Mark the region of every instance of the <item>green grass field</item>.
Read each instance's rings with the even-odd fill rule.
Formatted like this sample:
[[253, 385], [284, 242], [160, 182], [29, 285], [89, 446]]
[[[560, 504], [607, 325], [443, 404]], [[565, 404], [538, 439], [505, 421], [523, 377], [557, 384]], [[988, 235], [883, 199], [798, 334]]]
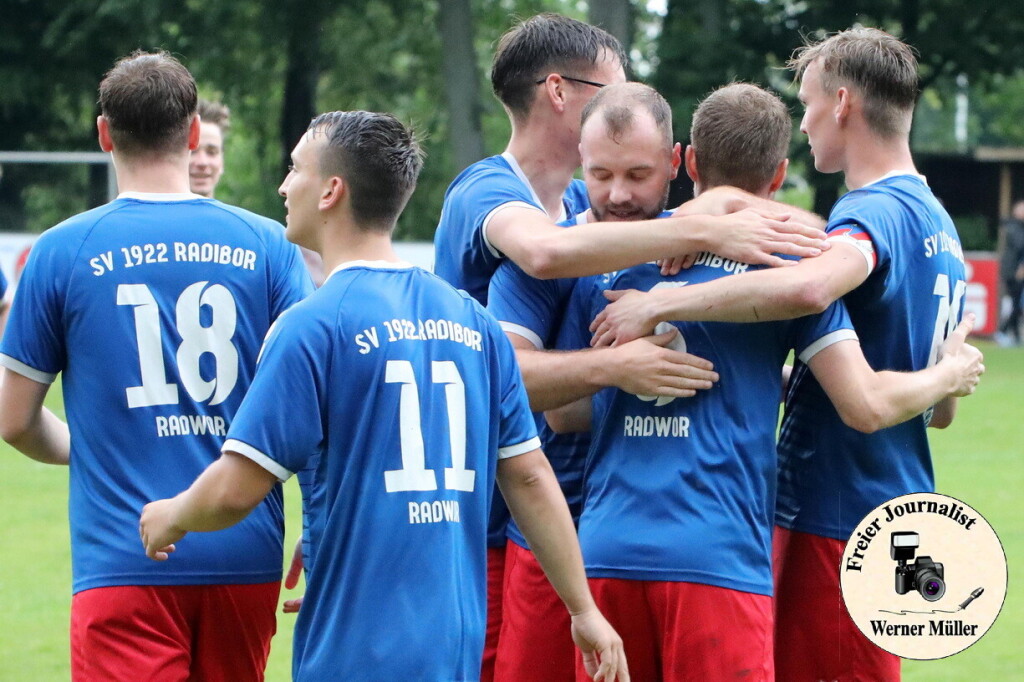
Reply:
[[[931, 432], [939, 491], [963, 500], [983, 514], [1001, 536], [1011, 572], [1006, 605], [992, 629], [980, 642], [961, 654], [939, 661], [905, 663], [904, 678], [907, 682], [1020, 679], [1020, 635], [1024, 630], [1024, 601], [1016, 589], [1013, 570], [1024, 561], [1024, 519], [1018, 498], [1024, 484], [1024, 350], [1000, 349], [984, 343], [988, 370], [978, 394], [962, 402], [956, 424], [949, 430]], [[0, 680], [16, 682], [68, 679], [68, 608], [71, 596], [67, 518], [67, 471], [35, 463], [0, 443], [0, 498], [4, 509], [0, 535], [0, 602], [4, 609], [4, 623], [0, 637]], [[268, 681], [290, 680], [290, 656], [293, 616], [281, 614], [268, 670]], [[291, 481], [286, 488], [289, 527], [285, 547], [292, 547], [300, 527], [297, 486]], [[60, 394], [52, 390], [47, 404], [62, 415]]]

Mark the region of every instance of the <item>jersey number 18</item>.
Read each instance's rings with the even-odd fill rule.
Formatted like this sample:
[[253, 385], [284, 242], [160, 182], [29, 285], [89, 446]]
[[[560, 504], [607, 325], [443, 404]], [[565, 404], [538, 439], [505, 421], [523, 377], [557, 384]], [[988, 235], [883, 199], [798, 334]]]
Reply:
[[[178, 298], [175, 308], [176, 327], [182, 341], [175, 355], [180, 381], [194, 402], [209, 401], [210, 405], [218, 405], [229, 396], [237, 381], [239, 365], [238, 352], [232, 342], [236, 327], [237, 314], [235, 300], [228, 289], [218, 283], [207, 288], [208, 281], [201, 281], [188, 286]], [[134, 319], [142, 384], [126, 388], [127, 401], [130, 408], [178, 403], [178, 385], [167, 380], [158, 303], [146, 284], [120, 284], [117, 290], [117, 305], [134, 305]], [[200, 359], [207, 352], [215, 359], [216, 373], [214, 379], [204, 380], [200, 370]], [[209, 306], [212, 312], [210, 326], [203, 326], [200, 319], [200, 307]]]

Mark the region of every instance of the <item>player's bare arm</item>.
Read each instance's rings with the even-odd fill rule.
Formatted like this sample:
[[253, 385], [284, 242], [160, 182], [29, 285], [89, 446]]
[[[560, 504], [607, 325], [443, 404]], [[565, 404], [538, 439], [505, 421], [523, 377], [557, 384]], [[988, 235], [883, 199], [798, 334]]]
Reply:
[[[812, 212], [758, 196], [737, 188], [726, 186], [720, 186], [702, 191], [699, 195], [676, 208], [672, 213], [677, 216], [698, 215], [724, 215], [750, 209], [765, 216], [794, 221], [807, 226], [824, 229], [827, 221]], [[691, 267], [698, 253], [691, 253], [658, 260], [662, 276], [674, 276], [684, 269]], [[827, 250], [832, 244], [826, 240], [822, 249]]]
[[487, 224], [486, 237], [492, 246], [510, 258], [531, 276], [542, 279], [585, 276], [618, 270], [669, 255], [710, 251], [741, 262], [781, 266], [791, 263], [774, 254], [814, 257], [827, 247], [822, 230], [790, 220], [781, 220], [748, 210], [724, 216], [690, 215], [645, 221], [605, 222], [563, 228], [557, 226], [540, 210], [511, 206], [496, 212]]
[[550, 351], [537, 349], [532, 342], [517, 334], [508, 331], [507, 335], [516, 350], [517, 359], [533, 411], [551, 410], [592, 395], [603, 388], [613, 386], [634, 394], [680, 397], [692, 397], [699, 390], [709, 389], [719, 379], [710, 361], [665, 347], [677, 335], [676, 330], [663, 334], [642, 338], [615, 348], [592, 349], [577, 351]]
[[545, 418], [552, 431], [561, 434], [590, 432], [592, 425], [592, 399], [587, 397], [545, 412]]
[[819, 352], [807, 364], [829, 397], [846, 426], [868, 434], [901, 423], [919, 414], [948, 397], [961, 397], [974, 393], [984, 369], [982, 352], [964, 341], [973, 327], [974, 319], [972, 314], [958, 326], [943, 345], [941, 358], [937, 364], [921, 371], [909, 373], [886, 371], [874, 372], [867, 362], [857, 340], [840, 341]]
[[582, 653], [587, 673], [595, 680], [628, 682], [629, 678], [622, 640], [598, 610], [587, 584], [580, 549], [568, 507], [551, 467], [542, 451], [538, 449], [522, 455], [498, 460], [497, 481], [512, 514], [556, 591], [571, 614], [573, 638]]
[[610, 291], [605, 294], [611, 302], [595, 319], [591, 326], [594, 346], [617, 345], [649, 334], [659, 322], [695, 320], [705, 321], [750, 322], [789, 319], [822, 312], [833, 302], [861, 284], [868, 276], [864, 256], [855, 246], [840, 241], [818, 257], [799, 261], [793, 267], [747, 272], [692, 286], [659, 289], [649, 292], [625, 291]]
[[277, 480], [274, 475], [248, 458], [228, 451], [205, 470], [188, 489], [173, 498], [151, 502], [144, 507], [140, 521], [140, 534], [147, 556], [156, 560], [166, 560], [177, 542], [188, 532], [221, 530], [240, 522], [257, 506], [272, 489]]
[[0, 368], [0, 437], [21, 452], [32, 459], [46, 464], [69, 465], [70, 449], [70, 437], [67, 425], [42, 404], [49, 388], [49, 384], [37, 382], [13, 371]]

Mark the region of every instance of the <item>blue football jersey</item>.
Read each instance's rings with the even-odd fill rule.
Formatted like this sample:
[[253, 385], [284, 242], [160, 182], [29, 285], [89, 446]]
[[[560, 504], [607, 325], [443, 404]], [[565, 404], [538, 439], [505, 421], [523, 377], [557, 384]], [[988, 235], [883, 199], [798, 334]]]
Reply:
[[[486, 305], [489, 280], [504, 256], [486, 240], [485, 225], [499, 208], [515, 205], [543, 210], [542, 204], [513, 156], [507, 152], [501, 155], [486, 158], [470, 166], [458, 175], [446, 191], [439, 223], [435, 233], [435, 273], [456, 287], [464, 290], [482, 304]], [[558, 221], [582, 212], [589, 208], [585, 187], [581, 180], [572, 180], [563, 197], [564, 215], [552, 217]]]
[[8, 285], [7, 280], [1, 268], [0, 271], [0, 302], [3, 301], [7, 291]]
[[[702, 322], [675, 322], [689, 353], [711, 360], [721, 379], [715, 386], [690, 398], [638, 396], [610, 387], [593, 396], [592, 443], [584, 475], [584, 505], [579, 524], [579, 535], [588, 577], [701, 583], [763, 595], [772, 595], [771, 541], [776, 481], [775, 436], [781, 392], [781, 368], [791, 348], [806, 359], [835, 342], [856, 337], [842, 304], [835, 304], [823, 314], [795, 320], [749, 324]], [[588, 324], [606, 304], [604, 289], [649, 289], [707, 282], [755, 267], [703, 253], [694, 266], [672, 277], [662, 277], [656, 264], [645, 264], [602, 277], [581, 280], [570, 301], [571, 326], [577, 330], [577, 347], [589, 342]]]
[[[489, 281], [504, 256], [486, 240], [486, 224], [498, 209], [510, 206], [520, 206], [544, 210], [541, 202], [514, 157], [506, 152], [482, 160], [470, 166], [457, 176], [446, 192], [441, 215], [435, 234], [435, 271], [440, 277], [486, 306]], [[553, 217], [557, 221], [581, 213], [590, 207], [583, 181], [572, 180], [563, 197], [563, 215]], [[506, 540], [506, 527], [510, 517], [502, 499], [497, 495], [491, 520], [488, 545], [492, 547], [504, 547]]]
[[312, 489], [306, 499], [312, 560], [305, 598], [296, 626], [293, 671], [295, 680], [478, 680], [485, 627], [486, 530], [498, 459], [534, 450], [540, 445], [511, 346], [498, 324], [475, 301], [426, 271], [400, 264], [352, 262], [337, 268], [318, 291], [284, 315], [268, 337], [255, 379], [231, 427], [224, 449], [248, 456], [282, 479], [315, 462]]
[[[517, 334], [531, 341], [540, 350], [560, 350], [558, 337], [567, 306], [576, 278], [542, 280], [531, 277], [512, 261], [505, 258], [500, 264], [489, 283], [488, 310], [499, 320], [503, 330]], [[570, 509], [574, 522], [578, 522], [581, 504], [583, 467], [590, 440], [590, 433], [558, 434], [551, 430], [542, 412], [534, 414], [543, 450], [551, 464]], [[509, 520], [507, 538], [523, 547], [528, 545], [514, 520]], [[577, 224], [575, 219], [564, 224]]]
[[[959, 322], [962, 314], [966, 281], [962, 247], [951, 219], [920, 176], [902, 174], [889, 176], [843, 196], [833, 208], [826, 231], [846, 238], [868, 235], [873, 249], [866, 250], [870, 274], [864, 283], [843, 297], [868, 361], [873, 368], [913, 372], [935, 363], [940, 345]], [[780, 476], [777, 523], [784, 528], [845, 540], [868, 512], [884, 501], [903, 494], [934, 491], [934, 481], [926, 430], [929, 413], [868, 436], [846, 426], [808, 369], [797, 362], [790, 387], [779, 445]]]
[[69, 504], [74, 592], [102, 586], [252, 583], [280, 580], [283, 520], [279, 490], [236, 528], [198, 535], [180, 547], [170, 562], [153, 562], [144, 555], [138, 537], [138, 517], [145, 503], [179, 494], [219, 455], [220, 446], [252, 375], [264, 336], [277, 316], [313, 289], [297, 248], [285, 240], [283, 227], [269, 219], [196, 195], [125, 194], [111, 203], [79, 215], [44, 233], [32, 248], [1, 346], [0, 364], [40, 383], [51, 383], [60, 372], [71, 441]]

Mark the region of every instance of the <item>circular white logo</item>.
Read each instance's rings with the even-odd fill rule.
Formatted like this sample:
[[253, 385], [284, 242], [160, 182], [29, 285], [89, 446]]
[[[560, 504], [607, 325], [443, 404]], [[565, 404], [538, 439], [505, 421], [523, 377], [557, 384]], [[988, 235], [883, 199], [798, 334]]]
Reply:
[[926, 660], [946, 657], [966, 649], [987, 632], [1000, 612], [1006, 594], [1007, 574], [1005, 554], [993, 529], [977, 511], [957, 499], [930, 492], [900, 496], [880, 505], [861, 521], [846, 545], [840, 570], [843, 598], [850, 615], [865, 636], [880, 647], [900, 657]]

